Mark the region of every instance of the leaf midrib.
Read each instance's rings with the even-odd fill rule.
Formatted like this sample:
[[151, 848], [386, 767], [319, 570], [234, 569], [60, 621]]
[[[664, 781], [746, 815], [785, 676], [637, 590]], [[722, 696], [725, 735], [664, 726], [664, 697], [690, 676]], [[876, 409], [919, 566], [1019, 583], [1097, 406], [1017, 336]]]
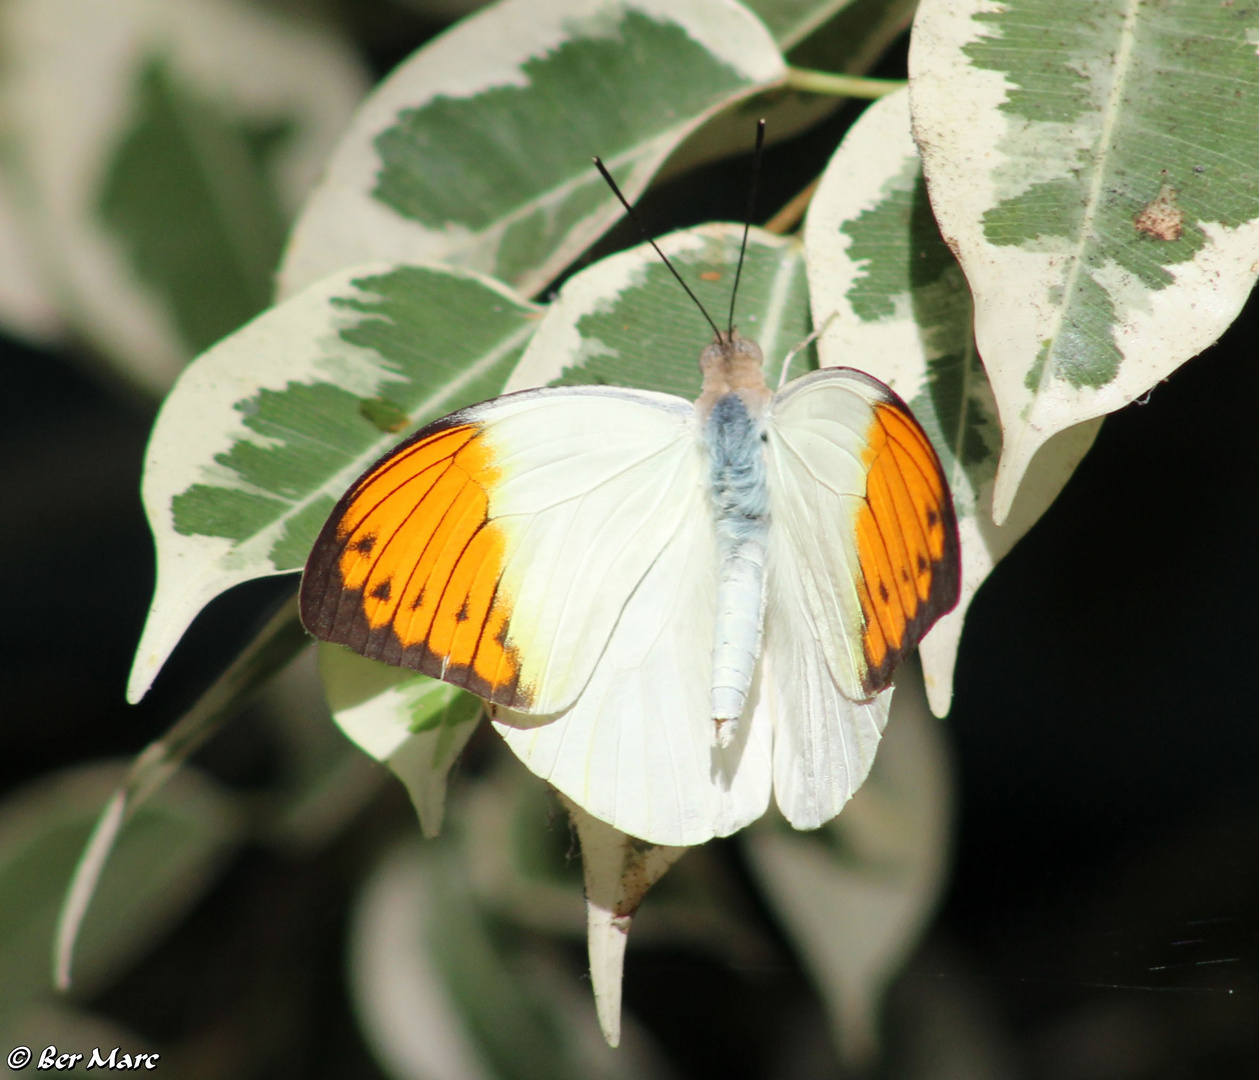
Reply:
[[1072, 297], [1084, 263], [1084, 251], [1091, 242], [1093, 224], [1097, 217], [1101, 201], [1101, 195], [1108, 160], [1114, 147], [1113, 133], [1119, 121], [1124, 93], [1133, 65], [1132, 56], [1136, 33], [1136, 16], [1142, 0], [1127, 0], [1118, 52], [1114, 62], [1115, 74], [1104, 111], [1102, 128], [1097, 144], [1099, 148], [1085, 206], [1085, 210], [1067, 278], [1064, 282], [1061, 303], [1057, 305], [1049, 339], [1052, 343], [1039, 376], [1033, 400], [1038, 400], [1054, 377], [1057, 344], [1065, 316], [1072, 305]]

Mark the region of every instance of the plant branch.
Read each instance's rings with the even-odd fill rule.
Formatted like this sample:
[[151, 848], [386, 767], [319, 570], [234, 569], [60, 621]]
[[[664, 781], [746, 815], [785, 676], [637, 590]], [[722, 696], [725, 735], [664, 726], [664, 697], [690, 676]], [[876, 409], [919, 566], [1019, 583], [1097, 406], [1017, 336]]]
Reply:
[[839, 74], [793, 67], [788, 69], [786, 85], [790, 89], [822, 95], [876, 100], [903, 87], [908, 84], [903, 80], [889, 80]]

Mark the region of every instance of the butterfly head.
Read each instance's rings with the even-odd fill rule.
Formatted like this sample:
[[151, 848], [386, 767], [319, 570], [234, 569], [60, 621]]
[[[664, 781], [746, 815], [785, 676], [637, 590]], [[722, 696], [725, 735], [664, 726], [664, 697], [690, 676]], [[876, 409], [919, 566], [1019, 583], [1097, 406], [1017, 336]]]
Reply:
[[736, 329], [721, 334], [701, 352], [699, 364], [703, 382], [702, 392], [696, 406], [705, 415], [718, 399], [729, 393], [739, 393], [751, 409], [757, 407], [771, 396], [766, 384], [763, 371], [763, 356], [759, 345], [754, 341], [741, 337]]

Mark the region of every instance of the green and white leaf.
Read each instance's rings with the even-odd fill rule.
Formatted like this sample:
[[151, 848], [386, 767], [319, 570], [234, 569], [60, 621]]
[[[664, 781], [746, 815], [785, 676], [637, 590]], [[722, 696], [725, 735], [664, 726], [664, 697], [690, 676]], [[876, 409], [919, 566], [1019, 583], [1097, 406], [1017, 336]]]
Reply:
[[924, 0], [916, 18], [910, 64], [914, 126], [941, 231], [961, 261], [975, 298], [977, 342], [998, 402], [1006, 439], [994, 499], [995, 520], [1004, 520], [1033, 455], [1052, 435], [1131, 402], [1216, 339], [1239, 312], [1259, 272], [1259, 39], [1259, 15], [1252, 6], [1203, 0], [1098, 0], [1078, 10], [1053, 0]]
[[389, 766], [407, 788], [427, 838], [439, 835], [443, 818], [448, 774], [483, 714], [483, 703], [477, 698], [446, 683], [362, 657], [340, 646], [320, 643], [319, 666], [334, 720], [346, 735], [366, 753]]
[[[595, 383], [630, 386], [670, 393], [692, 400], [700, 394], [699, 355], [713, 336], [708, 324], [651, 247], [645, 244], [607, 258], [573, 276], [560, 291], [507, 385], [509, 391], [547, 384]], [[778, 384], [785, 356], [811, 334], [803, 246], [799, 240], [752, 229], [740, 282], [735, 322], [745, 336], [757, 340], [764, 352], [767, 377], [772, 387]], [[717, 223], [667, 235], [656, 241], [718, 324], [725, 325], [743, 230], [741, 226]], [[789, 379], [817, 366], [811, 344], [792, 359]]]
[[65, 321], [138, 386], [153, 394], [165, 391], [184, 362], [266, 306], [289, 218], [293, 215], [367, 84], [361, 65], [342, 40], [295, 17], [283, 17], [235, 0], [7, 0], [0, 7], [0, 42], [5, 58], [0, 77], [0, 102], [6, 129], [5, 181], [21, 203], [28, 246], [39, 253], [46, 281]]
[[137, 755], [99, 811], [68, 882], [56, 928], [55, 974], [59, 989], [69, 987], [80, 932], [120, 837], [139, 810], [177, 774], [189, 757], [235, 714], [261, 684], [291, 661], [309, 642], [297, 614], [297, 600], [295, 595], [273, 614], [216, 680], [172, 726]]
[[196, 614], [214, 597], [243, 580], [300, 570], [327, 515], [352, 481], [410, 430], [459, 407], [498, 394], [536, 326], [536, 309], [490, 278], [440, 267], [379, 265], [343, 271], [270, 310], [196, 360], [179, 379], [159, 414], [146, 456], [142, 496], [157, 545], [158, 570], [155, 596], [133, 668], [128, 696], [138, 701]]
[[991, 505], [1001, 441], [997, 405], [974, 344], [970, 296], [964, 276], [935, 226], [910, 128], [907, 92], [901, 91], [874, 103], [852, 127], [828, 167], [812, 203], [804, 234], [815, 323], [827, 326], [818, 343], [822, 364], [860, 367], [884, 381], [904, 397], [931, 438], [944, 467], [954, 499], [962, 550], [962, 594], [956, 609], [939, 621], [920, 645], [928, 696], [937, 715], [948, 713], [956, 654], [967, 607], [989, 572], [1052, 503], [1095, 438], [1098, 420], [1074, 426], [1049, 442], [1037, 456], [1004, 526], [993, 523]]
[[348, 952], [350, 996], [363, 1037], [385, 1074], [393, 1080], [494, 1080], [494, 1072], [479, 1050], [460, 1004], [449, 991], [429, 948], [435, 880], [430, 855], [409, 841], [390, 849], [367, 877], [352, 909]]
[[746, 6], [760, 18], [778, 46], [785, 52], [824, 25], [839, 12], [853, 5], [854, 0], [745, 0]]
[[[99, 884], [99, 900], [83, 923], [76, 958], [73, 991], [77, 997], [89, 997], [123, 973], [196, 901], [229, 851], [243, 839], [243, 823], [231, 799], [212, 781], [186, 769], [140, 810], [122, 836]], [[50, 774], [7, 796], [0, 806], [0, 1013], [8, 1013], [25, 1002], [51, 995], [54, 934], [63, 895], [80, 853], [104, 803], [124, 779], [127, 766], [110, 762], [72, 768]]]
[[876, 1056], [880, 1006], [885, 992], [914, 949], [937, 902], [946, 877], [952, 808], [950, 764], [941, 726], [929, 712], [917, 665], [911, 661], [898, 670], [889, 724], [869, 777], [840, 815], [814, 833], [797, 833], [780, 820], [767, 819], [745, 831], [743, 842], [751, 870], [827, 1005], [836, 1042], [845, 1065], [859, 1073]]
[[560, 795], [580, 841], [586, 898], [588, 952], [592, 987], [601, 1030], [610, 1048], [619, 1046], [621, 1034], [621, 993], [625, 950], [632, 920], [647, 892], [689, 849], [685, 847], [648, 844], [615, 829], [591, 815], [567, 797]]
[[712, 114], [785, 78], [784, 60], [760, 21], [734, 0], [505, 0], [467, 19], [423, 48], [382, 84], [360, 111], [294, 230], [279, 279], [284, 296], [335, 270], [370, 260], [440, 260], [492, 274], [529, 295], [539, 290], [611, 225], [623, 211], [590, 163], [592, 154], [601, 154], [631, 201], [637, 197], [674, 148]]
[[524, 932], [482, 910], [467, 875], [473, 856], [453, 828], [444, 838], [423, 844], [401, 843], [386, 854], [366, 882], [351, 917], [350, 964], [351, 999], [367, 1044], [388, 1076], [397, 1080], [622, 1080], [667, 1075], [668, 1070], [640, 1032], [615, 1054], [601, 1042], [587, 987], [574, 975], [563, 952], [536, 932]]

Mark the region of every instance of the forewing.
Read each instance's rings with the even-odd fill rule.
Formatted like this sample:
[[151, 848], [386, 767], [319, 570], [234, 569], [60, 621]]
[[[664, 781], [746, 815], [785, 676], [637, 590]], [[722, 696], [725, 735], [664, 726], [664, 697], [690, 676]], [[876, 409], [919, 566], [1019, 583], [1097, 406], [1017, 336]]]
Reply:
[[879, 381], [850, 368], [828, 368], [796, 380], [774, 397], [768, 426], [772, 545], [778, 546], [778, 567], [771, 556], [769, 587], [771, 605], [784, 572], [800, 575], [799, 612], [784, 612], [783, 618], [806, 621], [819, 643], [831, 676], [849, 699], [868, 700], [889, 685], [894, 668], [938, 618], [957, 603], [960, 578], [959, 545], [951, 497], [938, 460], [927, 437], [902, 401]]
[[629, 597], [689, 513], [703, 510], [703, 457], [691, 426], [692, 406], [672, 396], [608, 388], [582, 387], [525, 391], [473, 406], [423, 428], [366, 472], [336, 506], [315, 545], [302, 581], [302, 620], [315, 636], [349, 646], [363, 655], [444, 679], [495, 703], [528, 713], [556, 713], [571, 704], [587, 681]]
[[716, 545], [712, 515], [705, 500], [692, 511], [633, 593], [591, 678], [571, 708], [557, 718], [536, 718], [496, 709], [495, 727], [528, 767], [596, 817], [633, 836], [658, 844], [693, 845], [736, 831], [764, 814], [771, 788], [771, 728], [755, 715], [745, 714], [730, 746], [720, 747], [711, 713], [712, 646], [717, 604]]

